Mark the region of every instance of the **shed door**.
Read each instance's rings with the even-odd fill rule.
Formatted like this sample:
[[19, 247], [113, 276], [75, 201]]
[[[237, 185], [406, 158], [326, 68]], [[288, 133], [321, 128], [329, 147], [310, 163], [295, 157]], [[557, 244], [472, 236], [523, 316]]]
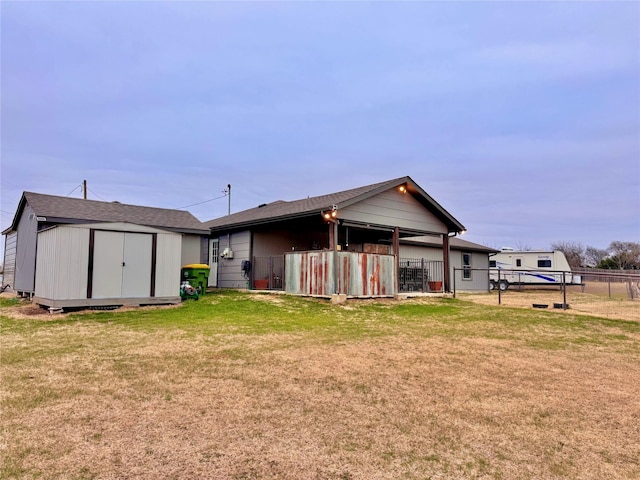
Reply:
[[111, 298], [137, 298], [150, 296], [151, 284], [151, 273], [152, 235], [140, 233], [131, 233], [107, 231], [95, 231], [93, 255], [93, 267], [92, 298], [98, 299]]
[[122, 279], [122, 298], [133, 298], [146, 297], [150, 296], [152, 260], [151, 256], [152, 248], [152, 235], [147, 234], [125, 233], [124, 236]]
[[93, 281], [92, 298], [100, 299], [103, 298], [120, 298], [122, 291], [122, 269], [124, 238], [124, 233], [120, 232], [102, 231], [96, 231], [94, 238], [93, 271]]

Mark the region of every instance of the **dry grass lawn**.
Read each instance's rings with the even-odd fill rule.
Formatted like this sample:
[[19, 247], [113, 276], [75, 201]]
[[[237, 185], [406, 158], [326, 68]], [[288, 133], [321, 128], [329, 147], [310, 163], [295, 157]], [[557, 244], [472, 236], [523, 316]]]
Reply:
[[445, 299], [416, 299], [403, 302], [351, 302], [342, 308], [314, 300], [232, 294], [211, 295], [178, 308], [52, 316], [21, 305], [2, 308], [2, 399], [1, 478], [80, 479], [472, 479], [640, 479], [640, 327], [638, 323], [577, 316], [570, 312], [520, 310]]

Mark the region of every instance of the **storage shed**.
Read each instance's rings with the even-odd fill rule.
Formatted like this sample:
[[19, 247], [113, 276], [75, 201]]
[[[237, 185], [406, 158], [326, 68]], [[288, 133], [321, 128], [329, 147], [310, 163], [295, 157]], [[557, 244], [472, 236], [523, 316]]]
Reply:
[[182, 240], [181, 234], [151, 227], [121, 222], [105, 223], [58, 225], [38, 232], [34, 303], [53, 308], [179, 303], [180, 272]]

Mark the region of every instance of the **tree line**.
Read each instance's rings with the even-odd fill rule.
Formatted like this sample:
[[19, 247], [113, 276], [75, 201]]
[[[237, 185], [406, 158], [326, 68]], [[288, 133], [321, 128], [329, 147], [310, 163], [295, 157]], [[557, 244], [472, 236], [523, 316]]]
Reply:
[[624, 270], [640, 270], [640, 243], [634, 242], [612, 241], [607, 249], [599, 249], [595, 247], [585, 246], [580, 243], [574, 242], [570, 242], [558, 241], [551, 244], [551, 249], [562, 251], [572, 269], [579, 268], [594, 268]]

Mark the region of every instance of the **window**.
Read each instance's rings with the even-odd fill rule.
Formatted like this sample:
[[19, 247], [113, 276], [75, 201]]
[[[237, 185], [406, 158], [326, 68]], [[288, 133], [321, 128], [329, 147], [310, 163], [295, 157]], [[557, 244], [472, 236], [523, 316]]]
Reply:
[[489, 263], [489, 267], [491, 268], [495, 268], [497, 266], [496, 261], [497, 260], [490, 260]]
[[462, 262], [463, 272], [462, 279], [465, 280], [470, 280], [472, 279], [471, 272], [471, 254], [469, 253], [463, 252], [462, 255]]
[[521, 258], [517, 258], [516, 261], [516, 267], [521, 267], [522, 265], [522, 260]]
[[552, 264], [550, 259], [546, 259], [548, 260], [538, 260], [538, 267], [541, 268], [551, 268]]

